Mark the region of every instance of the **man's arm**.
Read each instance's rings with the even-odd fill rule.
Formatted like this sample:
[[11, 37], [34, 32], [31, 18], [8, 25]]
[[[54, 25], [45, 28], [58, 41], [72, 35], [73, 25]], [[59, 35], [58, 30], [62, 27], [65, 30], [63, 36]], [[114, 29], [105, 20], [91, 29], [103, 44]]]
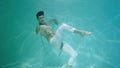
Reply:
[[40, 30], [39, 26], [37, 26], [35, 30], [36, 34], [38, 34]]

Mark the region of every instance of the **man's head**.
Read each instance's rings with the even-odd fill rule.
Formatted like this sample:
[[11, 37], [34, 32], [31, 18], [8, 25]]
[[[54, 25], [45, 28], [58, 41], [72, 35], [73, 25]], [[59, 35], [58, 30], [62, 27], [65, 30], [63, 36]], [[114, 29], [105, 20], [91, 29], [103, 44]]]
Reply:
[[39, 21], [43, 21], [44, 15], [44, 11], [39, 11], [36, 15], [37, 20]]

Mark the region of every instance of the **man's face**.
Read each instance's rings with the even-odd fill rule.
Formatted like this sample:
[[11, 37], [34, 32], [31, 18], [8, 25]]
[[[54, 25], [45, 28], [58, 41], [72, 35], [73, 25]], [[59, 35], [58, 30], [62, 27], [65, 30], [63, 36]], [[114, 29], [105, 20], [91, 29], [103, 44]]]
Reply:
[[44, 20], [44, 16], [42, 15], [38, 17], [38, 21], [40, 22]]

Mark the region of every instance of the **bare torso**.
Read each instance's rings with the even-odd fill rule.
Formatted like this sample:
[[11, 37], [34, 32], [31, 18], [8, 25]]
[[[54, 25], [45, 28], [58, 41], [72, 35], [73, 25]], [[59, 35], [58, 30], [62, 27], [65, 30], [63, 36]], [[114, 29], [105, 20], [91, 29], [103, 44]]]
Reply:
[[53, 30], [50, 26], [46, 25], [40, 25], [36, 28], [38, 29], [38, 33], [43, 36], [44, 36], [49, 42], [50, 40], [55, 34]]

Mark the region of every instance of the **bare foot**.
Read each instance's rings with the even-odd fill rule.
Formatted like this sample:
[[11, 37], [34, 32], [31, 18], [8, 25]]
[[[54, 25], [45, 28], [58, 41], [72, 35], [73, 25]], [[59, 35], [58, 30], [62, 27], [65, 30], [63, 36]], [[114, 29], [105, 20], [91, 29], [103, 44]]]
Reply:
[[75, 30], [74, 33], [76, 33], [82, 36], [82, 37], [87, 35], [91, 35], [93, 33], [91, 32], [90, 32], [82, 30]]
[[92, 33], [93, 32], [88, 32], [86, 31], [82, 34], [87, 35], [91, 35]]

